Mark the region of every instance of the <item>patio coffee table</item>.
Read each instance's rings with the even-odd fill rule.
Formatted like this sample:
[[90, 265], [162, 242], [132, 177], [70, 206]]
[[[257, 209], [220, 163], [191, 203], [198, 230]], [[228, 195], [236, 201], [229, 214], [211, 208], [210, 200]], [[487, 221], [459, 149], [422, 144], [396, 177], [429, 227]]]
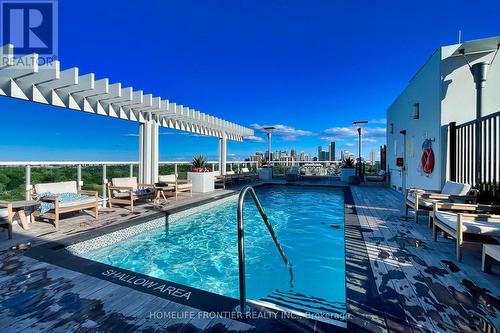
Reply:
[[168, 201], [165, 194], [166, 192], [170, 192], [175, 190], [175, 188], [176, 187], [161, 183], [156, 183], [154, 187], [155, 189], [155, 195], [154, 204], [157, 205], [166, 204]]
[[12, 206], [12, 209], [14, 216], [17, 214], [21, 223], [21, 225], [24, 230], [28, 230], [30, 228], [27, 220], [26, 213], [28, 212], [32, 223], [34, 220], [34, 216], [33, 214], [37, 209], [40, 205], [40, 203], [34, 200], [22, 200], [20, 201], [15, 201], [11, 202]]

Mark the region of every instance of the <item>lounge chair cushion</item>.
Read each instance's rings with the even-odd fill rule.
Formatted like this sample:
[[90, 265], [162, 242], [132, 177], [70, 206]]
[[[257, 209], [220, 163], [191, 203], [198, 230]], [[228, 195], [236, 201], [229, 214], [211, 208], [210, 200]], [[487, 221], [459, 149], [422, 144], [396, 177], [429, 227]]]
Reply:
[[35, 185], [35, 189], [36, 193], [50, 193], [54, 194], [67, 193], [72, 193], [77, 194], [77, 185], [76, 181], [68, 181], [66, 182], [45, 183], [37, 184]]
[[235, 171], [228, 171], [227, 170], [226, 175], [235, 175]]
[[85, 204], [94, 204], [96, 203], [96, 199], [97, 198], [88, 196], [84, 198], [83, 199], [83, 195], [82, 198], [77, 200], [71, 201], [64, 201], [59, 203], [59, 207], [64, 208], [82, 205]]
[[446, 181], [446, 182], [441, 192], [442, 194], [457, 195], [461, 196], [466, 195], [470, 191], [471, 187], [469, 184], [465, 184], [451, 181]]
[[[133, 191], [136, 191], [138, 187], [137, 178], [135, 177], [124, 177], [122, 178], [113, 178], [112, 181], [113, 186], [122, 187], [131, 187]], [[118, 192], [126, 192], [126, 190], [121, 190]]]
[[[498, 222], [481, 221], [467, 221], [463, 222], [463, 231], [466, 233], [484, 235], [494, 237], [500, 237], [500, 223]], [[443, 223], [454, 230], [456, 230], [457, 226], [457, 218], [458, 218], [456, 213], [441, 211], [436, 211], [436, 218]]]
[[160, 175], [158, 178], [160, 183], [161, 182], [175, 182], [176, 180], [176, 176], [175, 174], [171, 174], [169, 175]]
[[192, 188], [192, 184], [190, 183], [184, 183], [186, 184], [182, 183], [184, 184], [177, 184], [177, 189], [180, 190], [184, 189], [188, 189]]
[[[419, 198], [419, 206], [422, 207], [427, 207], [431, 208], [432, 207], [434, 202], [436, 202], [436, 200], [431, 200], [427, 199]], [[412, 192], [408, 194], [407, 200], [414, 204], [415, 204], [416, 196], [416, 194]]]
[[250, 172], [249, 171], [249, 169], [245, 167], [241, 169], [241, 172], [246, 173]]
[[[142, 197], [146, 197], [152, 195], [154, 192], [154, 190], [150, 188], [146, 188], [148, 189], [141, 189], [133, 191], [133, 192], [135, 196], [140, 198]], [[123, 192], [118, 192], [113, 194], [114, 198], [121, 199], [130, 197], [130, 192], [128, 191], [121, 191]]]

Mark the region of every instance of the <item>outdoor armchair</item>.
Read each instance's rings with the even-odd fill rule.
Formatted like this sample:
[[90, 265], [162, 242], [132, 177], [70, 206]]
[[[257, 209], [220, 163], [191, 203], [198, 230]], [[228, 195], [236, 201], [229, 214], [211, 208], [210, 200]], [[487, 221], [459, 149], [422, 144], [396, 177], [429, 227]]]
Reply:
[[179, 193], [184, 192], [189, 192], [190, 196], [192, 196], [192, 183], [190, 179], [179, 179], [176, 174], [171, 174], [169, 175], [161, 175], [157, 178], [159, 178], [159, 183], [162, 183], [174, 186], [174, 191], [173, 191], [176, 201]]
[[[477, 199], [475, 194], [475, 190], [472, 190], [470, 185], [451, 181], [446, 181], [446, 182], [441, 191], [432, 191], [413, 188], [410, 188], [405, 191], [405, 217], [408, 218], [408, 211], [410, 208], [414, 210], [415, 214], [415, 222], [418, 223], [418, 217], [420, 212], [425, 211], [431, 211], [433, 207], [433, 202], [442, 201], [464, 203], [470, 202], [475, 203]], [[430, 226], [430, 219], [429, 222], [429, 227]]]
[[462, 248], [465, 235], [474, 235], [474, 241], [485, 239], [491, 240], [500, 237], [500, 206], [490, 205], [434, 202], [431, 216], [433, 227], [433, 239], [437, 242], [437, 232], [440, 231], [456, 239], [456, 257], [458, 261], [462, 261]]
[[111, 182], [108, 183], [108, 204], [110, 208], [115, 204], [120, 205], [125, 205], [130, 206], [131, 211], [133, 211], [135, 202], [139, 200], [150, 200], [154, 198], [154, 184], [143, 184], [137, 183], [137, 177], [123, 177], [121, 178], [112, 178]]

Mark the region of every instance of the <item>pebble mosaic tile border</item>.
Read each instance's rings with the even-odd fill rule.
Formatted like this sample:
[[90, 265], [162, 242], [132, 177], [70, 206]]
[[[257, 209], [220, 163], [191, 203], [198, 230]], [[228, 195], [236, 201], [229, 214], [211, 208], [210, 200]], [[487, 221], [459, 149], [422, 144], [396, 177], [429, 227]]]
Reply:
[[237, 196], [234, 195], [182, 211], [163, 217], [158, 218], [123, 229], [87, 240], [68, 246], [67, 250], [73, 254], [79, 256], [90, 251], [96, 250], [122, 241], [144, 232], [157, 228], [165, 226], [166, 223], [174, 223], [189, 216], [200, 213], [218, 206], [231, 202], [236, 201]]

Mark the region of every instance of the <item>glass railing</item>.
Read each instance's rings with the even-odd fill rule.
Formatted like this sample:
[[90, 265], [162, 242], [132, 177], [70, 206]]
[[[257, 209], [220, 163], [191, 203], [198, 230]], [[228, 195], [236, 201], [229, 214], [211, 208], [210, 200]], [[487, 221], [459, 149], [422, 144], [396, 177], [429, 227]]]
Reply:
[[[105, 196], [105, 184], [108, 179], [120, 177], [138, 176], [138, 162], [102, 162], [90, 161], [64, 162], [60, 161], [48, 162], [27, 161], [25, 162], [0, 162], [0, 200], [22, 200], [27, 198], [33, 184], [68, 181], [77, 181], [80, 185], [81, 189], [98, 191], [100, 196]], [[159, 174], [161, 175], [177, 173], [179, 178], [183, 179], [187, 178], [187, 173], [191, 168], [190, 162], [186, 161], [161, 161], [159, 164]], [[245, 167], [252, 171], [256, 171], [257, 167], [257, 162], [240, 161], [227, 161], [227, 170], [239, 172]], [[208, 161], [208, 165], [213, 171], [218, 171], [218, 161]]]

